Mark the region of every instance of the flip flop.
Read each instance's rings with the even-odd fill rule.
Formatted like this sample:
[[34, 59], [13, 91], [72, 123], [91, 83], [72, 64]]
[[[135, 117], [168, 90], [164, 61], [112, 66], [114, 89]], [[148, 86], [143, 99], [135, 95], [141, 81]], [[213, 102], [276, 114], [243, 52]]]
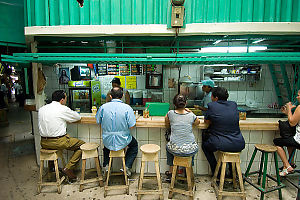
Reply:
[[287, 174], [291, 174], [294, 173], [294, 169], [290, 171], [287, 170], [290, 168], [292, 168], [292, 166], [291, 166], [287, 167], [287, 168], [282, 170], [279, 174], [279, 175], [283, 177], [289, 175]]
[[[292, 166], [293, 170], [294, 169], [298, 166], [294, 163], [290, 165]], [[282, 171], [284, 167], [285, 166], [283, 166], [278, 169], [281, 171]]]

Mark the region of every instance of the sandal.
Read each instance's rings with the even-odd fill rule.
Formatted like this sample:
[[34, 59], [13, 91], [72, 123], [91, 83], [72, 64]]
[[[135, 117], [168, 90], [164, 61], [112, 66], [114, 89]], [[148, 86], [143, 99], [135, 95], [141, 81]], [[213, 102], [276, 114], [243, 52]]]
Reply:
[[[298, 166], [294, 163], [290, 165], [292, 166], [291, 167], [294, 169]], [[284, 167], [283, 166], [278, 169], [281, 171], [282, 171]]]
[[169, 171], [165, 171], [165, 175], [169, 177], [172, 177], [172, 172]]
[[[291, 166], [287, 167], [287, 168], [282, 170], [279, 174], [279, 175], [283, 177], [288, 175], [289, 174], [295, 173], [294, 172], [294, 168], [293, 170], [292, 166]], [[290, 168], [292, 168], [292, 170], [290, 171], [287, 170]]]

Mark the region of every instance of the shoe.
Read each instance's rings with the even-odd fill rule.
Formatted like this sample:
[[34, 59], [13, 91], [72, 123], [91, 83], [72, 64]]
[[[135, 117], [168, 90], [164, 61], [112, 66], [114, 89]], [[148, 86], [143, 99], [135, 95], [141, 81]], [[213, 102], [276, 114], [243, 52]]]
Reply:
[[[126, 168], [126, 173], [129, 178], [132, 174], [131, 169], [127, 167]], [[119, 170], [123, 172], [123, 168], [122, 168]]]
[[50, 161], [48, 161], [48, 167], [50, 172], [55, 172], [55, 169], [54, 162]]
[[104, 166], [106, 167], [102, 167], [102, 173], [105, 175], [108, 171], [108, 165]]
[[[279, 174], [281, 177], [288, 176], [286, 175], [290, 174], [294, 173], [294, 168], [293, 170], [292, 166], [291, 166], [287, 167], [287, 168], [282, 170]], [[292, 170], [290, 171], [287, 170], [290, 168], [292, 168]]]
[[71, 169], [65, 168], [61, 171], [65, 174], [65, 175], [69, 177], [69, 179], [76, 179], [77, 177], [76, 176]]

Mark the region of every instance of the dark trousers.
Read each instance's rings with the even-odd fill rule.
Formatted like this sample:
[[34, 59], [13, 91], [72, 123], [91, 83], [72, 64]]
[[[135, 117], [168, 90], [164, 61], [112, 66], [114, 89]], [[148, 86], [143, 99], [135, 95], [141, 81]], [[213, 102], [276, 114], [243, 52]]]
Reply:
[[[131, 169], [134, 161], [137, 155], [138, 151], [138, 144], [135, 138], [133, 136], [132, 139], [130, 143], [126, 146], [128, 147], [125, 156], [125, 163], [126, 167]], [[104, 158], [103, 163], [103, 167], [107, 166], [109, 163], [109, 156], [110, 150], [108, 148], [104, 147], [103, 150], [103, 154]]]

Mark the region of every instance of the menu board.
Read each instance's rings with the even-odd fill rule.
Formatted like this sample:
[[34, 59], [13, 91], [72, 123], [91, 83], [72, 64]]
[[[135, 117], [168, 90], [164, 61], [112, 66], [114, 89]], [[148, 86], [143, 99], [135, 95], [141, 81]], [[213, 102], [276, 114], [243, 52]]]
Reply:
[[98, 66], [98, 74], [99, 76], [106, 75], [107, 75], [107, 65], [105, 64], [100, 64], [96, 65]]
[[119, 73], [119, 66], [117, 65], [112, 65], [108, 64], [107, 67], [107, 71], [108, 75], [118, 75]]
[[126, 89], [136, 89], [136, 76], [126, 76]]
[[136, 64], [131, 64], [131, 68], [130, 66], [131, 70], [131, 75], [140, 75], [142, 70], [142, 65]]
[[157, 65], [151, 65], [147, 64], [149, 65], [144, 65], [143, 71], [145, 75], [147, 73], [155, 72], [157, 67], [155, 66]]
[[119, 67], [120, 75], [125, 76], [125, 75], [129, 75], [130, 73], [130, 67], [126, 64], [119, 64]]

